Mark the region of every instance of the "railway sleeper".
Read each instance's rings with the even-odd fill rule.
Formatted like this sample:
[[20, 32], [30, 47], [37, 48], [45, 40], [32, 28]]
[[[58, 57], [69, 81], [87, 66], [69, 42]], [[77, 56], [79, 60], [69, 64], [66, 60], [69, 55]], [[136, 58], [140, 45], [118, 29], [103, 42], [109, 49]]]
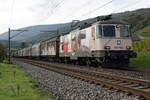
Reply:
[[[103, 86], [112, 87], [115, 89], [124, 91], [129, 92], [130, 92], [136, 95], [140, 95], [140, 94], [145, 97], [150, 99], [150, 95], [149, 97], [150, 93], [147, 93], [146, 91], [135, 89], [136, 87], [134, 89], [126, 86], [122, 86], [117, 84], [114, 85], [114, 83], [110, 83], [107, 81], [105, 81], [93, 78], [93, 82], [96, 83], [103, 84]], [[79, 78], [80, 76], [80, 79], [85, 79], [89, 81], [91, 80], [86, 76], [81, 75], [77, 74], [74, 74], [73, 77], [75, 77]], [[53, 71], [58, 72], [56, 70]], [[60, 71], [59, 73], [61, 73]]]

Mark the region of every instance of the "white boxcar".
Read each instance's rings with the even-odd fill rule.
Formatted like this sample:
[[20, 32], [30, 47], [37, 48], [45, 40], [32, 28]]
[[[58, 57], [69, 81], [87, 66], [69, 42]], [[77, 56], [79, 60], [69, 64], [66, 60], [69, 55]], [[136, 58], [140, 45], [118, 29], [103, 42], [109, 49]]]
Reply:
[[56, 37], [45, 41], [41, 43], [41, 56], [55, 56], [56, 54], [56, 40], [57, 38]]
[[38, 44], [34, 44], [32, 47], [32, 57], [35, 57], [40, 56], [40, 44], [42, 43], [36, 43]]

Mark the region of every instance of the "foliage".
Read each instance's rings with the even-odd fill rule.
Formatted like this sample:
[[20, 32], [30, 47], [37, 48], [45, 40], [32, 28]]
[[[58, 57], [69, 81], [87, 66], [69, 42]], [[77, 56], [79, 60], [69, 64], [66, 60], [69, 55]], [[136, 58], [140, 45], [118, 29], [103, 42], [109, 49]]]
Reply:
[[118, 13], [113, 14], [113, 18], [116, 19], [120, 19], [127, 18], [131, 16], [142, 15], [150, 13], [150, 8], [140, 8], [142, 9], [138, 9], [134, 11], [129, 11]]
[[133, 45], [134, 51], [138, 52], [149, 51], [150, 51], [150, 39], [146, 39], [136, 42], [134, 42]]
[[121, 19], [125, 21], [126, 21], [131, 24], [131, 32], [135, 32], [140, 30], [144, 28], [145, 27], [149, 26], [150, 24], [150, 19], [149, 21], [150, 17], [150, 14], [148, 13], [149, 14], [137, 15], [133, 15], [126, 18]]
[[141, 52], [137, 52], [137, 57], [135, 58], [130, 59], [130, 66], [137, 67], [150, 67], [150, 51], [143, 51]]
[[2, 63], [0, 63], [0, 87], [1, 85], [0, 90], [0, 100], [54, 100], [50, 97], [52, 96], [46, 91], [40, 88], [39, 87], [37, 83], [35, 81], [28, 77], [28, 76], [22, 69], [15, 65], [10, 65]]
[[0, 45], [0, 62], [4, 59], [6, 54], [5, 53], [5, 49], [3, 45], [1, 43]]
[[150, 67], [150, 39], [148, 38], [149, 39], [145, 39], [141, 41], [135, 42], [133, 44], [134, 51], [138, 52], [137, 53], [137, 57], [135, 58], [130, 59], [130, 64], [131, 66], [140, 67]]
[[[150, 34], [148, 30], [150, 28], [145, 29], [143, 29], [149, 26], [150, 26], [150, 13], [149, 15], [150, 11], [150, 8], [146, 8], [148, 9], [141, 9], [134, 11], [130, 11], [119, 13], [113, 14], [113, 19], [115, 19], [125, 21], [129, 23], [130, 25], [131, 23], [131, 32], [134, 33], [140, 33], [136, 31], [138, 31], [142, 30], [142, 29], [146, 31], [145, 33], [141, 33], [140, 35], [142, 34], [144, 36], [149, 36], [149, 34]], [[51, 37], [52, 35], [53, 37], [52, 33], [42, 33], [44, 34], [40, 34], [34, 37], [27, 39], [25, 40], [29, 42], [27, 43], [31, 43], [34, 44], [34, 43], [42, 41], [47, 39]], [[59, 27], [59, 34], [66, 33], [64, 32], [69, 32], [71, 30], [70, 27], [71, 23], [68, 24], [62, 27]], [[77, 26], [82, 24], [84, 22], [90, 23], [96, 20], [95, 18], [90, 18], [92, 19], [82, 20], [79, 24], [78, 22]], [[54, 32], [53, 34], [55, 34]]]
[[[67, 23], [60, 24], [44, 25], [35, 25], [37, 26], [26, 27], [27, 30], [30, 30], [27, 33], [25, 32], [17, 37], [15, 37], [15, 40], [19, 41], [19, 43], [17, 42], [12, 41], [11, 47], [16, 48], [20, 48], [21, 46], [20, 42], [23, 41], [24, 41], [30, 45], [31, 43], [31, 45], [35, 43], [43, 41], [48, 39], [52, 37], [50, 36], [54, 36], [55, 33], [42, 33], [39, 31], [44, 30], [57, 30], [55, 29], [59, 28], [59, 34], [64, 33], [70, 31], [71, 22]], [[113, 19], [121, 20], [126, 21], [130, 24], [131, 24], [131, 31], [132, 33], [136, 33], [141, 35], [145, 37], [149, 36], [150, 33], [148, 29], [150, 29], [149, 25], [150, 27], [150, 8], [146, 8], [144, 9], [140, 9], [133, 11], [126, 11], [126, 12], [111, 14], [113, 15]], [[96, 20], [95, 18], [91, 18], [89, 19], [80, 21], [82, 22], [77, 25], [81, 25], [84, 22], [90, 23]], [[9, 42], [5, 41], [4, 40], [3, 45], [4, 43], [6, 47], [8, 45], [7, 43]], [[7, 38], [7, 36], [4, 37]], [[141, 32], [142, 31], [144, 32]], [[2, 36], [1, 37], [2, 39]]]
[[150, 25], [146, 27], [145, 27], [142, 29], [138, 31], [137, 30], [137, 34], [138, 34], [144, 37], [150, 38]]
[[[12, 41], [10, 42], [11, 48], [20, 48], [21, 45], [20, 42], [14, 41]], [[4, 45], [6, 49], [7, 47], [8, 49], [8, 40], [0, 40], [0, 43]]]
[[22, 49], [28, 47], [28, 44], [25, 42], [23, 42], [22, 41], [21, 46]]

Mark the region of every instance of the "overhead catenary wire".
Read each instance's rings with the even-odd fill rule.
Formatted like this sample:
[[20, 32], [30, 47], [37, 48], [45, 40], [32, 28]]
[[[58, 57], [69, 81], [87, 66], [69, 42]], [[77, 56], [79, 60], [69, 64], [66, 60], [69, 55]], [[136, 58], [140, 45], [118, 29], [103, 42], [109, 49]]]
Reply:
[[114, 1], [115, 0], [112, 0], [100, 6], [99, 7], [92, 10], [82, 15], [75, 19], [83, 18], [82, 17], [92, 13], [108, 5]]
[[[84, 16], [89, 14], [90, 13], [96, 12], [95, 11], [100, 9], [106, 6], [114, 1], [115, 0], [112, 0], [108, 2], [97, 8], [93, 10], [92, 10], [85, 14], [77, 18], [75, 19], [77, 19]], [[45, 20], [49, 18], [50, 18], [50, 16], [52, 16], [55, 9], [59, 7], [65, 0], [63, 0], [59, 2], [50, 12], [51, 15], [49, 16], [49, 13], [47, 13], [47, 17], [46, 18], [45, 17], [43, 21], [40, 22], [43, 23], [44, 23]]]
[[[85, 3], [83, 5], [82, 4], [80, 8], [76, 9], [76, 11], [74, 11], [68, 15], [65, 16], [66, 16], [61, 18], [63, 20], [64, 18], [66, 18], [66, 17], [70, 17], [76, 14], [77, 12], [81, 11], [82, 9], [85, 8], [85, 6], [87, 6], [91, 2], [91, 0], [89, 0]], [[81, 8], [82, 7], [82, 8]]]
[[63, 0], [59, 2], [54, 8], [54, 9], [61, 5], [65, 0]]
[[[49, 6], [45, 9], [48, 9], [48, 10], [53, 7], [55, 6], [51, 0], [47, 3], [48, 5]], [[48, 15], [44, 13], [45, 17], [44, 15], [44, 18]], [[46, 11], [47, 10], [45, 10], [45, 11]]]
[[[75, 19], [78, 19], [82, 17], [92, 13], [106, 6], [114, 1], [115, 0], [112, 0], [108, 2], [97, 8], [88, 12], [89, 13], [84, 14], [77, 18]], [[121, 11], [122, 9], [127, 8], [134, 5], [133, 4], [133, 3], [126, 5], [112, 12], [112, 14], [117, 11]], [[141, 0], [137, 0], [134, 4], [135, 5], [139, 3], [140, 1], [141, 3]]]
[[43, 23], [44, 23], [44, 21], [52, 16], [55, 9], [59, 7], [65, 0], [62, 0], [52, 8], [52, 11], [51, 9], [49, 14], [49, 11], [44, 18], [44, 20], [40, 22]]
[[26, 31], [24, 30], [20, 32], [9, 38], [12, 39], [17, 36]]
[[52, 16], [53, 13], [55, 9], [59, 7], [65, 0], [60, 1], [57, 5], [56, 3], [55, 7], [51, 10], [51, 15], [48, 17]]

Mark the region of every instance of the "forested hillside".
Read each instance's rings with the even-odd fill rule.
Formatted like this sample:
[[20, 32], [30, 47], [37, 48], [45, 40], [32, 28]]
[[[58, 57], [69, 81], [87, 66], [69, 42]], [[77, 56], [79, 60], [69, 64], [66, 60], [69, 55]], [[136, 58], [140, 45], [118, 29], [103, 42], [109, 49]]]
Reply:
[[[21, 42], [13, 41], [11, 41], [11, 45], [10, 43], [11, 47], [16, 48], [20, 48], [21, 44]], [[6, 49], [8, 46], [8, 40], [0, 40], [0, 44], [4, 45]]]
[[145, 37], [150, 37], [150, 8], [143, 8], [145, 9], [140, 9], [133, 11], [125, 11], [127, 12], [113, 14], [113, 18], [115, 19], [119, 19], [127, 22], [131, 24], [131, 32], [134, 33], [138, 34]]
[[[134, 33], [138, 34], [144, 37], [145, 38], [149, 38], [150, 36], [150, 8], [146, 8], [144, 9], [140, 9], [133, 11], [127, 11], [125, 12], [112, 14], [112, 18], [115, 20], [120, 20], [128, 22], [131, 26], [131, 32]], [[27, 28], [29, 31], [22, 34], [14, 39], [12, 40], [17, 40], [18, 42], [13, 44], [12, 42], [13, 47], [18, 47], [21, 45], [17, 43], [20, 42], [26, 42], [30, 45], [31, 43], [31, 45], [38, 42], [45, 40], [49, 38], [55, 34], [57, 33], [40, 33], [40, 30], [54, 30], [58, 28], [59, 28], [59, 34], [61, 34], [70, 30], [71, 21], [70, 23], [69, 23], [60, 24], [48, 25], [39, 25], [27, 27]], [[89, 23], [95, 21], [95, 18], [91, 18], [89, 19], [88, 19], [81, 21], [77, 25], [77, 27], [83, 23], [83, 22], [87, 22]], [[7, 33], [0, 35], [0, 39], [6, 38], [7, 40]], [[5, 42], [4, 44], [6, 43], [7, 46], [6, 40]], [[22, 29], [24, 29], [23, 27]]]
[[133, 15], [126, 18], [121, 19], [128, 22], [131, 24], [131, 31], [132, 33], [136, 33], [136, 32], [141, 35], [147, 37], [147, 36], [150, 37], [150, 13], [146, 14], [140, 15]]
[[[128, 11], [120, 13], [112, 14], [113, 16], [111, 17], [115, 20], [120, 20], [128, 22], [131, 26], [131, 33], [135, 33], [140, 35], [144, 37], [150, 37], [150, 8], [146, 8], [148, 9], [140, 9], [133, 11]], [[47, 39], [52, 36], [52, 33], [42, 33], [44, 34], [40, 34], [32, 38], [27, 39], [28, 43], [34, 43]], [[96, 18], [90, 18], [92, 19], [88, 19], [80, 22], [78, 25], [80, 25], [84, 22], [88, 22], [88, 23], [96, 20], [94, 19]], [[67, 25], [63, 27], [61, 27], [67, 29], [68, 27], [68, 30], [65, 31], [71, 30], [69, 28], [71, 27], [69, 25], [71, 24], [69, 24]]]

